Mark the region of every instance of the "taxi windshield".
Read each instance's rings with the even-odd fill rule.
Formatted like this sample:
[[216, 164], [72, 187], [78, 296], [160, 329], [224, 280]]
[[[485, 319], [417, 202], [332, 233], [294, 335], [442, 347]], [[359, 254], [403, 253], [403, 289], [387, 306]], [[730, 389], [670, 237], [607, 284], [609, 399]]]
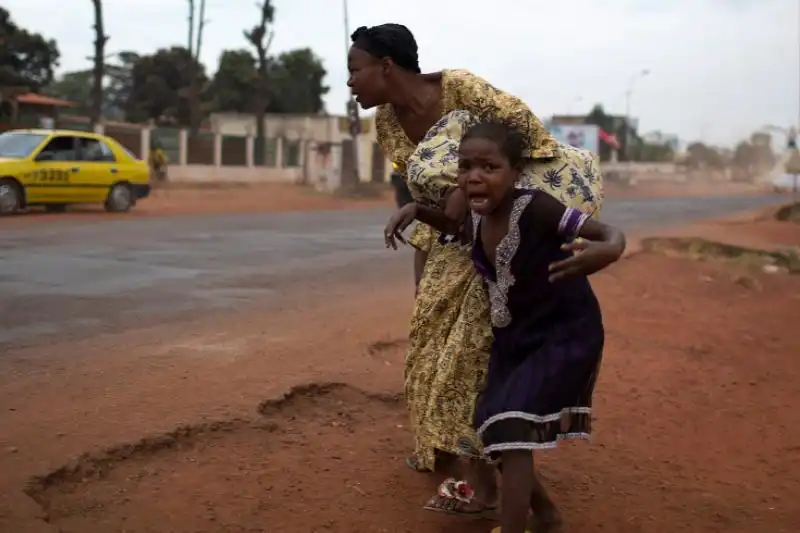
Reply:
[[28, 157], [41, 143], [47, 136], [43, 134], [16, 132], [7, 132], [0, 135], [0, 158], [22, 159]]

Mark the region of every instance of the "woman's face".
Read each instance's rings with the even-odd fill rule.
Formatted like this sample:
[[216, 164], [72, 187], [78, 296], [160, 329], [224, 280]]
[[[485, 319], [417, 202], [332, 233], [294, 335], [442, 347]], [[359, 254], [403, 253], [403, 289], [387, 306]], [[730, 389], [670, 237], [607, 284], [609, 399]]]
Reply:
[[389, 65], [357, 47], [351, 47], [348, 56], [348, 65], [349, 77], [347, 83], [356, 99], [363, 109], [369, 109], [388, 102], [386, 76]]

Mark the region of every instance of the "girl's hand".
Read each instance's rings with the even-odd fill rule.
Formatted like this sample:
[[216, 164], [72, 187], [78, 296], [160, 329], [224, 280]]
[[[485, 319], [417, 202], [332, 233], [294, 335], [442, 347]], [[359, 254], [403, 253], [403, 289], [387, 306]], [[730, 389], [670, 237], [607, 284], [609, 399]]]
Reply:
[[623, 248], [607, 242], [577, 241], [563, 245], [561, 249], [568, 251], [579, 252], [571, 257], [550, 264], [549, 269], [550, 273], [549, 281], [553, 282], [572, 277], [587, 276], [605, 268], [619, 259], [623, 252]]
[[407, 243], [402, 233], [405, 229], [415, 221], [417, 214], [417, 204], [412, 202], [399, 209], [390, 219], [384, 231], [385, 243], [387, 248], [398, 249], [396, 240], [406, 245]]

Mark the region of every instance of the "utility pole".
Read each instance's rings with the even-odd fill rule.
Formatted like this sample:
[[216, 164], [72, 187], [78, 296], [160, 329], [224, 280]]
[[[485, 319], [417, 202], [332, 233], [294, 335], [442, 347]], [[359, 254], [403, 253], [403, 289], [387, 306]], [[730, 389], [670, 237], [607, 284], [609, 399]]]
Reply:
[[633, 162], [631, 158], [631, 148], [630, 146], [632, 138], [631, 133], [631, 124], [632, 120], [631, 115], [631, 102], [633, 90], [636, 82], [640, 79], [649, 75], [650, 71], [647, 69], [643, 69], [631, 77], [626, 92], [625, 115], [625, 138], [624, 153], [626, 160], [626, 165], [628, 172], [628, 180], [630, 181], [633, 176]]
[[[354, 187], [359, 185], [360, 181], [359, 148], [359, 135], [361, 132], [361, 124], [359, 114], [359, 107], [353, 95], [351, 94], [346, 104], [346, 111], [348, 120], [350, 137], [352, 141], [351, 154], [353, 165], [353, 170], [351, 176], [342, 176], [342, 183], [348, 183]], [[345, 60], [346, 62], [350, 47], [350, 34], [349, 19], [348, 0], [343, 0], [343, 10], [345, 38]], [[344, 153], [342, 158], [344, 160]]]
[[[788, 138], [786, 143], [791, 155], [789, 157], [795, 156], [795, 159], [800, 158], [800, 149], [797, 145], [797, 131], [800, 126], [800, 85], [798, 85], [797, 102], [797, 127], [792, 126], [789, 130]], [[800, 3], [797, 4], [797, 44], [798, 58], [800, 58]], [[795, 168], [792, 175], [792, 195], [797, 202], [797, 177], [798, 179], [797, 169]], [[798, 81], [800, 81], [800, 61], [797, 66]]]

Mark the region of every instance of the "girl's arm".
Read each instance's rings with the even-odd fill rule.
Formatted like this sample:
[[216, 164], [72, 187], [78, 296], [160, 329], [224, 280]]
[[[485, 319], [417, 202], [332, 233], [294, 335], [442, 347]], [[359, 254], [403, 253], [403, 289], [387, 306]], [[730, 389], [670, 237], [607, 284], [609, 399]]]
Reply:
[[[569, 241], [562, 248], [567, 251], [577, 251], [581, 253], [550, 265], [550, 280], [555, 281], [563, 278], [577, 276], [587, 276], [605, 268], [620, 258], [625, 249], [626, 243], [624, 234], [620, 229], [592, 219], [589, 215], [576, 209], [566, 207], [551, 196], [541, 191], [536, 191], [529, 206], [536, 225], [545, 232]], [[573, 241], [576, 237], [587, 240], [582, 242]]]
[[570, 240], [580, 237], [591, 241], [607, 243], [624, 249], [625, 243], [625, 237], [621, 230], [593, 219], [590, 215], [574, 208], [567, 207], [550, 195], [542, 191], [535, 191], [530, 203], [531, 212], [536, 225], [547, 233], [557, 235], [565, 239]]
[[626, 239], [624, 234], [620, 229], [593, 219], [588, 218], [578, 232], [578, 237], [586, 239], [590, 241], [606, 243], [621, 256], [625, 249], [626, 245]]
[[[451, 189], [446, 196], [444, 210], [433, 208], [414, 202], [405, 205], [393, 214], [384, 231], [384, 236], [387, 248], [397, 249], [396, 241], [407, 242], [401, 233], [416, 220], [422, 223], [417, 229], [428, 227], [427, 236], [430, 237], [430, 228], [451, 235], [459, 235], [468, 212], [466, 197], [460, 189]], [[408, 243], [421, 250], [419, 239], [412, 235], [412, 239]]]

